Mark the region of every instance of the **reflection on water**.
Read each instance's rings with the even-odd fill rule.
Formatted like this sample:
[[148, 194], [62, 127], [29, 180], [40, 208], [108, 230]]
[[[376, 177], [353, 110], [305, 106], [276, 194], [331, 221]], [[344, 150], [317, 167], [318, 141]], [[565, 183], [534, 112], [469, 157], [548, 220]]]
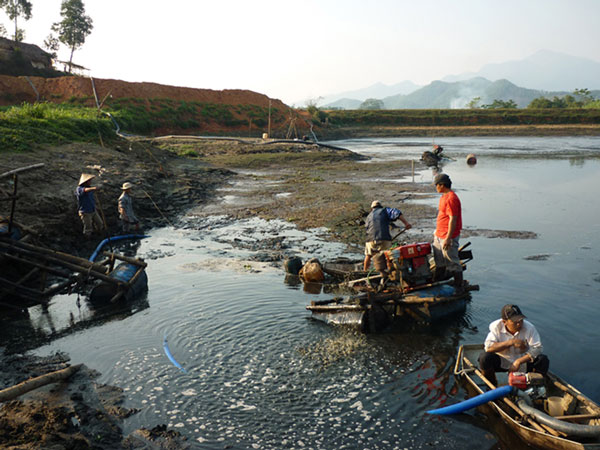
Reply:
[[[190, 216], [182, 229], [161, 228], [140, 244], [138, 255], [148, 260], [149, 289], [146, 304], [115, 317], [61, 336], [71, 319], [84, 325], [90, 317], [84, 306], [79, 310], [72, 295], [55, 299], [47, 313], [33, 311], [22, 332], [60, 336], [36, 352], [43, 354], [59, 349], [70, 354], [74, 363], [83, 362], [103, 373], [99, 382], [119, 385], [127, 391], [128, 405], [141, 411], [128, 419], [126, 432], [138, 427], [165, 423], [184, 434], [196, 448], [367, 448], [374, 449], [417, 448], [477, 449], [494, 447], [519, 448], [512, 444], [499, 444], [478, 415], [471, 413], [453, 419], [426, 416], [427, 409], [461, 401], [465, 394], [451, 376], [456, 352], [460, 344], [481, 342], [504, 302], [518, 303], [540, 331], [553, 370], [598, 402], [600, 391], [596, 381], [600, 352], [596, 347], [600, 332], [595, 324], [600, 288], [597, 251], [600, 220], [597, 200], [600, 140], [592, 138], [454, 138], [438, 142], [455, 161], [445, 166], [463, 203], [465, 225], [475, 229], [530, 231], [537, 239], [472, 238], [475, 259], [469, 266], [467, 278], [480, 286], [464, 314], [432, 327], [406, 326], [381, 335], [365, 335], [313, 321], [305, 308], [309, 301], [330, 298], [320, 287], [309, 293], [292, 278], [285, 278], [281, 266], [285, 257], [361, 257], [345, 253], [345, 246], [323, 243], [320, 230], [304, 234], [287, 222], [254, 219], [238, 222], [218, 216], [201, 219]], [[387, 140], [349, 140], [340, 145], [386, 158], [419, 156], [432, 140]], [[183, 375], [166, 357], [161, 342], [166, 333], [173, 357], [189, 371]], [[472, 152], [478, 155], [478, 165], [470, 169], [458, 156]], [[431, 183], [429, 170], [416, 182]]]

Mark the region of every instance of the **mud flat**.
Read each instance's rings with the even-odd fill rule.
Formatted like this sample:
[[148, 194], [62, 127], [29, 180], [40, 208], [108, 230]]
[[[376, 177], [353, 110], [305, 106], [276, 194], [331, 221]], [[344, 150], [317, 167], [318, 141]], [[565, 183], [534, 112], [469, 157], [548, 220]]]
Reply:
[[[410, 181], [411, 161], [375, 162], [365, 163], [365, 158], [350, 151], [319, 147], [304, 143], [282, 143], [260, 146], [256, 142], [167, 140], [159, 142], [120, 142], [109, 147], [92, 144], [66, 145], [17, 154], [0, 154], [0, 173], [42, 162], [45, 167], [22, 174], [18, 180], [19, 191], [15, 219], [36, 234], [39, 242], [55, 249], [87, 257], [106, 233], [97, 234], [91, 242], [82, 242], [81, 225], [76, 213], [74, 190], [81, 172], [96, 174], [94, 185], [100, 186], [99, 198], [111, 235], [118, 231], [116, 204], [122, 182], [134, 182], [134, 206], [146, 229], [156, 226], [177, 225], [181, 214], [224, 215], [239, 218], [259, 216], [266, 219], [280, 218], [295, 223], [300, 229], [329, 227], [331, 240], [341, 241], [361, 253], [364, 242], [362, 221], [372, 199], [379, 199], [383, 204], [400, 208], [414, 227], [408, 238], [413, 241], [429, 240], [434, 222], [435, 209], [409, 200], [436, 196], [433, 186]], [[0, 407], [0, 447], [25, 449], [42, 448], [78, 448], [184, 448], [189, 445], [165, 427], [137, 431], [126, 437], [122, 435], [121, 420], [136, 411], [122, 408], [123, 395], [120, 388], [98, 385], [94, 380], [97, 374], [84, 366], [66, 383], [52, 384], [5, 403]], [[10, 387], [27, 379], [68, 366], [68, 356], [59, 354], [43, 358], [6, 354], [0, 349], [3, 372], [0, 378], [0, 389]], [[0, 181], [0, 196], [4, 197], [12, 191], [9, 177]], [[0, 214], [8, 217], [11, 202], [3, 201], [0, 205]], [[480, 234], [502, 236], [502, 230], [479, 230]], [[525, 233], [517, 238], [534, 238]]]

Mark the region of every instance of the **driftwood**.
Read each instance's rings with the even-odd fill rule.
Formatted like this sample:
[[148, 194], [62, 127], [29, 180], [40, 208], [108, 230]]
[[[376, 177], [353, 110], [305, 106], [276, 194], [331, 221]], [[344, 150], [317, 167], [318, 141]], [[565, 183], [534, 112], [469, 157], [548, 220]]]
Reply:
[[67, 379], [81, 368], [82, 364], [68, 367], [67, 368], [52, 372], [30, 379], [11, 387], [0, 391], [0, 402], [6, 402], [45, 385], [53, 383]]

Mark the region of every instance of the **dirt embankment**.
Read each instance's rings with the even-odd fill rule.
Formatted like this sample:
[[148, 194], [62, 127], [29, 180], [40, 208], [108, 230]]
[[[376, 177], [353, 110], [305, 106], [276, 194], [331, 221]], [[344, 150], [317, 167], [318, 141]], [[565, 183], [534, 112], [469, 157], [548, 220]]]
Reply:
[[[228, 106], [231, 117], [225, 121], [212, 120], [206, 117], [198, 117], [200, 125], [198, 129], [192, 129], [187, 126], [180, 129], [174, 126], [156, 131], [156, 134], [241, 134], [250, 133], [255, 136], [260, 136], [268, 130], [266, 111], [271, 110], [271, 131], [283, 135], [293, 128], [296, 135], [307, 133], [310, 126], [302, 115], [294, 112], [280, 100], [270, 98], [263, 94], [241, 89], [217, 90], [172, 86], [148, 82], [129, 82], [111, 79], [94, 79], [77, 76], [66, 76], [55, 78], [32, 77], [0, 75], [0, 106], [19, 105], [23, 103], [48, 102], [60, 103], [75, 102], [94, 108], [98, 104], [108, 107], [117, 100], [133, 102], [138, 105], [140, 101], [151, 111], [152, 107], [150, 100], [166, 100], [181, 102]], [[257, 125], [256, 107], [261, 108], [261, 126]]]
[[[214, 169], [147, 144], [122, 141], [108, 147], [92, 144], [72, 144], [41, 149], [25, 153], [0, 154], [0, 174], [19, 168], [41, 163], [44, 167], [19, 174], [17, 182], [17, 201], [14, 214], [14, 219], [37, 234], [40, 243], [87, 258], [95, 245], [106, 236], [119, 233], [117, 203], [122, 184], [127, 181], [133, 183], [134, 208], [143, 221], [142, 225], [147, 229], [155, 225], [168, 224], [173, 221], [177, 214], [191, 205], [205, 200], [230, 174], [228, 170]], [[98, 208], [105, 219], [108, 230], [97, 233], [91, 242], [82, 240], [81, 222], [77, 214], [75, 190], [82, 172], [96, 176], [91, 185], [99, 187], [96, 195]], [[14, 190], [13, 177], [0, 178], [0, 197], [7, 198]], [[11, 203], [5, 200], [0, 203], [0, 216], [9, 217]]]
[[128, 82], [120, 80], [106, 79], [94, 79], [75, 76], [68, 76], [56, 78], [28, 77], [16, 77], [0, 75], [0, 105], [13, 105], [23, 102], [48, 101], [58, 103], [65, 102], [73, 98], [93, 98], [97, 96], [100, 101], [107, 96], [114, 98], [134, 98], [141, 99], [154, 98], [227, 104], [232, 105], [256, 105], [264, 107], [269, 107], [269, 100], [274, 108], [288, 109], [284, 103], [276, 99], [269, 99], [266, 95], [246, 90], [214, 90], [172, 86], [146, 82]]

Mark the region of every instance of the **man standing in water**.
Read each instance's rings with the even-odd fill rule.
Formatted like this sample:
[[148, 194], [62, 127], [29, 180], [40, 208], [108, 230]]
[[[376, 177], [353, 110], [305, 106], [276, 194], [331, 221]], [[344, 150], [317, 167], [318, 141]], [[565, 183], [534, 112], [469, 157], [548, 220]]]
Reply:
[[365, 224], [367, 235], [367, 241], [365, 247], [365, 255], [363, 267], [365, 271], [369, 270], [372, 256], [382, 251], [390, 248], [392, 243], [392, 238], [390, 234], [390, 227], [395, 220], [399, 220], [403, 222], [407, 230], [413, 227], [404, 217], [399, 209], [393, 208], [383, 208], [379, 200], [374, 200], [371, 205], [371, 211], [367, 217]]
[[485, 377], [497, 386], [496, 372], [531, 371], [544, 374], [548, 371], [549, 361], [546, 355], [542, 354], [543, 349], [540, 337], [534, 325], [526, 319], [518, 305], [508, 304], [502, 308], [501, 318], [491, 323], [489, 327], [489, 332], [485, 340], [484, 350], [479, 357], [479, 365]]
[[91, 186], [91, 181], [96, 176], [89, 174], [82, 174], [75, 192], [77, 197], [78, 205], [78, 212], [83, 224], [83, 234], [87, 239], [91, 238], [94, 227], [99, 232], [103, 227], [103, 223], [96, 209], [94, 193], [99, 188]]
[[131, 189], [133, 188], [133, 184], [129, 182], [125, 182], [122, 186], [122, 193], [118, 200], [118, 210], [121, 221], [123, 233], [127, 233], [134, 229], [135, 231], [139, 231], [139, 222], [133, 210], [133, 204], [131, 196]]
[[461, 203], [457, 195], [451, 189], [452, 182], [447, 174], [441, 173], [434, 178], [434, 184], [438, 193], [442, 194], [439, 202], [436, 229], [434, 235], [433, 246], [433, 250], [436, 269], [444, 267], [447, 273], [453, 275], [455, 290], [457, 294], [464, 292], [462, 267], [458, 253], [459, 245], [459, 237], [462, 226], [462, 218]]

